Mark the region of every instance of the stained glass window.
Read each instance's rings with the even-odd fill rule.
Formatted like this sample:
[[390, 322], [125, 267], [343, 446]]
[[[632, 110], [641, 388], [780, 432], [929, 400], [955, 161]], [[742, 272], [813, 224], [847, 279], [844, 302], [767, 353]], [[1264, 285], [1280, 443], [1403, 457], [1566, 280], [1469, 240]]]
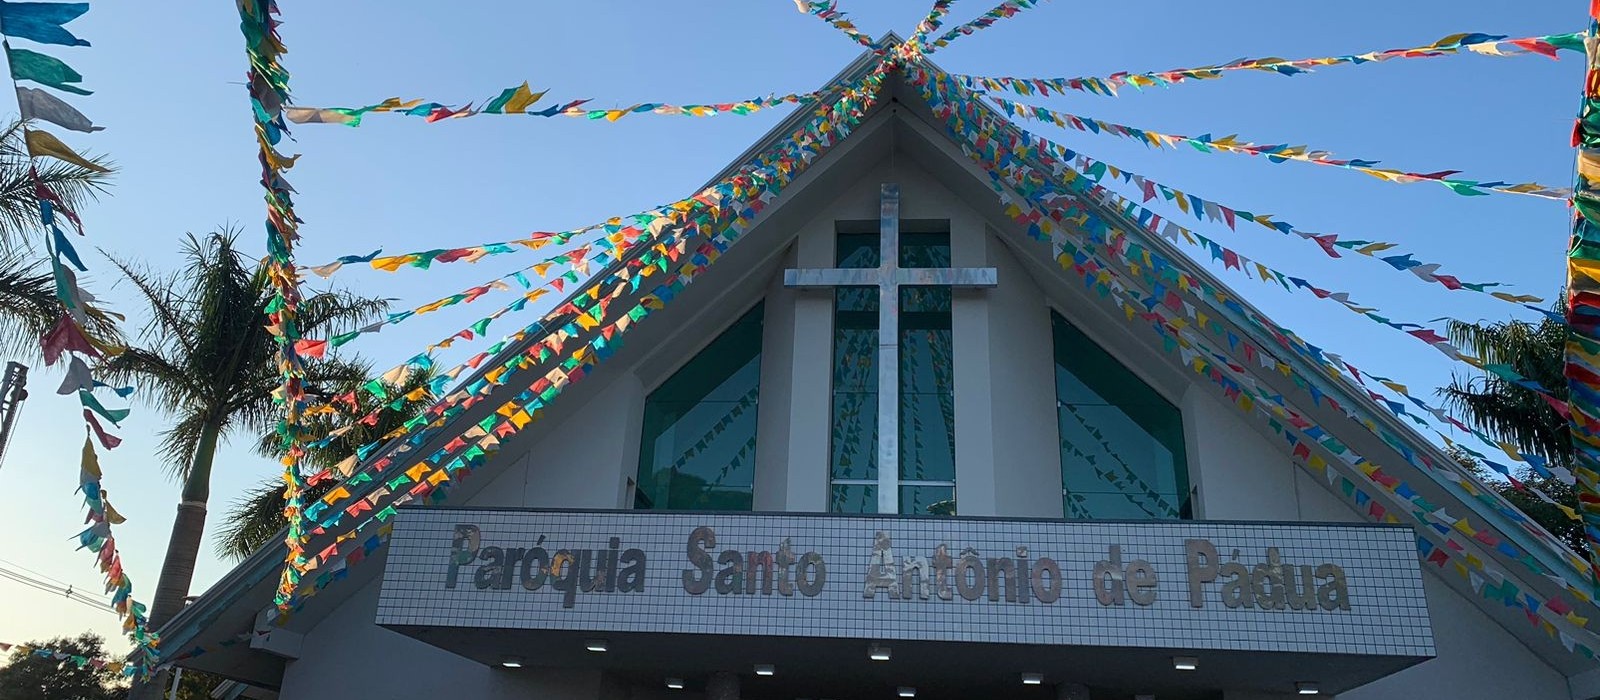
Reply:
[[763, 306], [756, 305], [650, 394], [645, 401], [635, 509], [660, 509], [749, 511], [752, 507], [763, 318]]
[[1106, 351], [1058, 314], [1052, 314], [1058, 418], [1065, 515], [1069, 518], [1130, 519], [1185, 519], [1192, 518], [1181, 412]]

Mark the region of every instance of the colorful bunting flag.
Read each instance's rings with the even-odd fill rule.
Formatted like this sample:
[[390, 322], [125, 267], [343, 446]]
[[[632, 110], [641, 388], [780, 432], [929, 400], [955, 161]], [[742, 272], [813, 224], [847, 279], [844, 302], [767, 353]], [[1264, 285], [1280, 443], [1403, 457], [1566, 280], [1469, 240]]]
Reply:
[[1512, 56], [1535, 53], [1557, 59], [1559, 50], [1583, 52], [1583, 34], [1575, 33], [1509, 39], [1505, 37], [1475, 33], [1452, 34], [1425, 46], [1329, 57], [1290, 60], [1278, 58], [1241, 59], [1220, 65], [1141, 73], [1118, 72], [1100, 77], [1049, 78], [987, 77], [964, 75], [953, 76], [970, 88], [1009, 91], [1024, 95], [1059, 93], [1078, 91], [1107, 96], [1116, 96], [1120, 87], [1165, 87], [1191, 80], [1217, 79], [1232, 71], [1251, 70], [1290, 76], [1311, 72], [1314, 68], [1337, 65], [1355, 65], [1399, 59], [1427, 58], [1458, 54], [1464, 51], [1490, 56]]

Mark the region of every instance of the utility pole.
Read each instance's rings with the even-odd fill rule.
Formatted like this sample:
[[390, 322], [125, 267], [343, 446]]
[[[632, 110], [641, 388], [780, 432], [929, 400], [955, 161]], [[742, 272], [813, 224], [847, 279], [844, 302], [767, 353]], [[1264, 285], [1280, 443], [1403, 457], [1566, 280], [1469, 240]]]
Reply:
[[26, 386], [28, 366], [13, 361], [7, 363], [3, 377], [0, 381], [0, 466], [3, 462], [16, 418], [22, 404], [28, 396]]

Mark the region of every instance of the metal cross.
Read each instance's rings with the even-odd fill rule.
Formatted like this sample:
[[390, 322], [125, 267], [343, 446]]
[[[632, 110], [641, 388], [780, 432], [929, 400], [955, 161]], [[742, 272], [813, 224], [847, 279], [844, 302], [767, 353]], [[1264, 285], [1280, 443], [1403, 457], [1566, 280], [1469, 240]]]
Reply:
[[878, 513], [898, 514], [899, 471], [898, 456], [899, 424], [899, 289], [904, 286], [946, 286], [954, 288], [989, 288], [997, 285], [996, 268], [899, 268], [899, 188], [898, 184], [881, 184], [880, 236], [880, 265], [876, 268], [791, 269], [785, 271], [784, 284], [796, 288], [877, 287], [879, 291], [878, 358]]

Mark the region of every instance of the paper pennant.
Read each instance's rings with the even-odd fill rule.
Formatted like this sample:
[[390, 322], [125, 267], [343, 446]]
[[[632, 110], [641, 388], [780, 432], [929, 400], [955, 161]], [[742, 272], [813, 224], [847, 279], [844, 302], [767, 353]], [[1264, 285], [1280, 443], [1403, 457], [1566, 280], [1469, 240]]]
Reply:
[[1214, 138], [1208, 134], [1196, 137], [1160, 133], [1035, 106], [1022, 105], [1002, 98], [990, 97], [1008, 116], [1023, 117], [1091, 133], [1107, 133], [1138, 141], [1148, 146], [1164, 147], [1190, 146], [1201, 152], [1224, 152], [1265, 157], [1272, 163], [1296, 161], [1351, 170], [1369, 175], [1384, 181], [1405, 184], [1424, 182], [1438, 183], [1459, 194], [1471, 196], [1493, 192], [1522, 195], [1566, 201], [1571, 195], [1572, 190], [1531, 183], [1483, 182], [1451, 177], [1460, 171], [1447, 170], [1429, 173], [1408, 172], [1374, 167], [1379, 160], [1336, 159], [1329, 152], [1285, 144], [1259, 145], [1241, 141], [1235, 136]]
[[1505, 37], [1474, 33], [1451, 35], [1424, 46], [1339, 56], [1290, 60], [1278, 58], [1241, 59], [1218, 65], [1141, 73], [1119, 72], [1100, 77], [1049, 78], [987, 77], [963, 75], [954, 76], [967, 86], [991, 90], [1004, 90], [1026, 95], [1080, 91], [1109, 96], [1116, 95], [1120, 87], [1165, 87], [1191, 80], [1217, 79], [1232, 71], [1258, 71], [1290, 76], [1310, 72], [1315, 68], [1338, 65], [1354, 65], [1398, 59], [1427, 58], [1457, 54], [1464, 51], [1491, 56], [1508, 56], [1535, 53], [1555, 58], [1560, 50], [1583, 52], [1582, 34], [1573, 33], [1511, 39]]

